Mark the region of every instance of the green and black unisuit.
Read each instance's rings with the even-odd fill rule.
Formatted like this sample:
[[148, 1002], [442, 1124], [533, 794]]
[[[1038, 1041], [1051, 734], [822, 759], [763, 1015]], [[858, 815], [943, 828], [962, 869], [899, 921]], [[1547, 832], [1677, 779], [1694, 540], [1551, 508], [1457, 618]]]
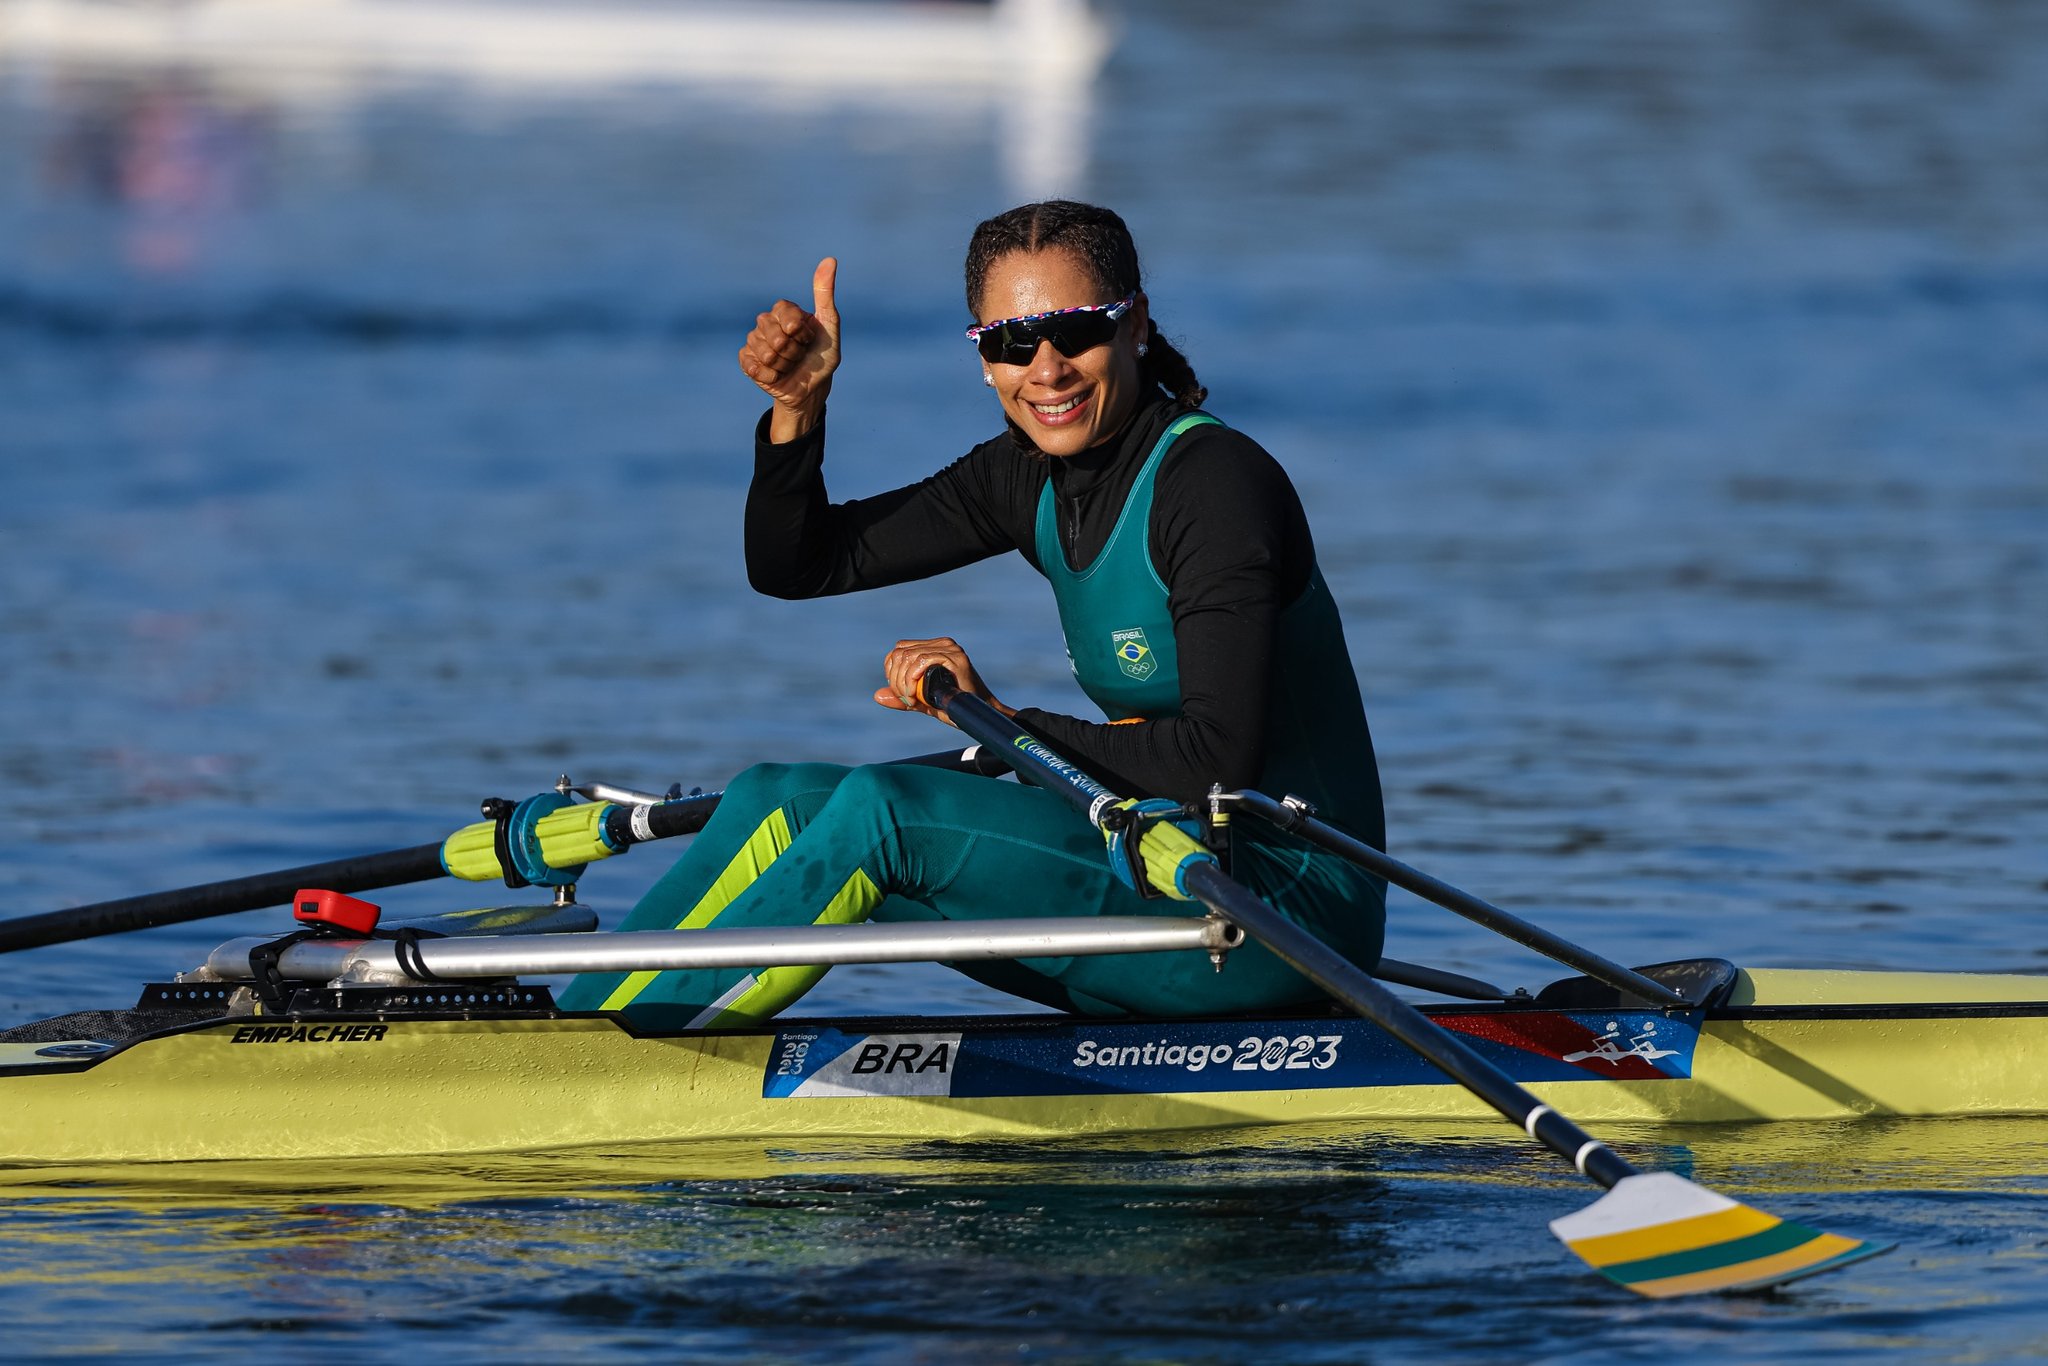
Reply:
[[[1158, 475], [1183, 433], [1218, 420], [1198, 411], [1173, 421], [1150, 451], [1101, 553], [1082, 569], [1069, 568], [1059, 539], [1051, 485], [1040, 496], [1036, 524], [1038, 561], [1054, 592], [1073, 673], [1085, 694], [1113, 720], [1166, 718], [1179, 714], [1182, 699], [1170, 591], [1152, 561], [1146, 533]], [[1365, 716], [1337, 608], [1317, 567], [1300, 595], [1281, 614], [1275, 651], [1274, 687], [1265, 718], [1267, 760], [1257, 786], [1275, 796], [1292, 793], [1312, 801], [1329, 818], [1378, 846], [1383, 840], [1380, 788]]]
[[[1035, 524], [1037, 559], [1054, 592], [1073, 673], [1085, 694], [1113, 720], [1162, 719], [1179, 714], [1182, 696], [1170, 590], [1152, 560], [1147, 529], [1158, 476], [1184, 433], [1218, 420], [1196, 411], [1171, 422], [1150, 450], [1103, 549], [1084, 568], [1069, 567], [1059, 537], [1051, 485], [1040, 497]], [[1380, 848], [1384, 845], [1384, 816], [1376, 763], [1339, 613], [1317, 566], [1302, 592], [1279, 616], [1272, 687], [1265, 718], [1266, 763], [1254, 786], [1272, 796], [1298, 795], [1316, 806], [1320, 815]], [[1368, 968], [1378, 960], [1385, 887], [1334, 856], [1254, 821], [1235, 824], [1234, 873]], [[1306, 884], [1300, 904], [1282, 905], [1296, 880]]]
[[[1110, 875], [1099, 835], [1050, 792], [925, 767], [757, 765], [734, 780], [712, 821], [624, 922], [622, 929], [777, 926], [803, 923], [1185, 913], [1185, 903], [1140, 899]], [[1169, 585], [1152, 562], [1146, 539], [1160, 472], [1185, 433], [1216, 423], [1204, 413], [1160, 425], [1100, 552], [1082, 569], [1070, 568], [1056, 536], [1051, 483], [1038, 471], [1035, 552], [1054, 590], [1077, 680], [1112, 720], [1175, 717], [1182, 703]], [[1310, 572], [1306, 588], [1278, 615], [1261, 789], [1306, 797], [1328, 817], [1375, 843], [1382, 841], [1377, 769], [1337, 615], [1319, 572]], [[1080, 957], [961, 967], [977, 979], [1027, 999], [1089, 1014], [1191, 1015], [1269, 1009], [1318, 999], [1316, 990], [1260, 948], [1235, 951], [1220, 974], [1199, 954]], [[1232, 872], [1273, 904], [1364, 965], [1377, 962], [1383, 927], [1383, 886], [1350, 865], [1279, 834], [1238, 822]], [[581, 976], [561, 994], [567, 1009], [618, 1009], [658, 1026], [735, 1026], [771, 1017], [803, 994], [825, 969], [765, 968]], [[887, 537], [859, 538], [863, 568], [887, 583], [886, 565]], [[894, 514], [937, 480], [871, 502]], [[1028, 535], [1033, 509], [1011, 505], [1003, 514]], [[906, 562], [926, 551], [900, 546]]]

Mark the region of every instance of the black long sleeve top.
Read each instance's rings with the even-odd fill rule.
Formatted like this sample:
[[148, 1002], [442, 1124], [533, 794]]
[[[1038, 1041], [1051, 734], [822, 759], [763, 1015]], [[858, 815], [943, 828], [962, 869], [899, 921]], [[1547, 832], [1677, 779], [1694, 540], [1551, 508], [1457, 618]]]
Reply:
[[[1301, 502], [1281, 466], [1251, 438], [1218, 424], [1185, 432], [1157, 476], [1147, 539], [1153, 565], [1168, 589], [1183, 691], [1180, 716], [1114, 726], [1024, 707], [1018, 722], [1120, 790], [1196, 800], [1216, 781], [1228, 789], [1256, 786], [1266, 759], [1265, 729], [1279, 615], [1308, 585], [1316, 555]], [[824, 426], [781, 446], [768, 442], [766, 418], [757, 431], [755, 472], [745, 512], [745, 547], [750, 583], [762, 593], [790, 600], [824, 596], [925, 578], [1014, 549], [1039, 569], [1034, 525], [1042, 490], [1052, 484], [1060, 543], [1070, 568], [1082, 568], [1102, 551], [1151, 448], [1181, 409], [1162, 399], [1142, 407], [1116, 439], [1074, 457], [1043, 457], [1006, 431], [919, 482], [871, 497], [832, 504], [823, 479]]]

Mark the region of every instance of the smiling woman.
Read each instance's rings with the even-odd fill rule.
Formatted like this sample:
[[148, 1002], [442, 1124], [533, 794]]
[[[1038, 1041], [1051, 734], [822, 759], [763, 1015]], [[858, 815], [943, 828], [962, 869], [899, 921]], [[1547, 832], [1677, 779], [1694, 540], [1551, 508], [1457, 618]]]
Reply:
[[[817, 597], [921, 579], [1014, 549], [1049, 579], [1077, 681], [1106, 717], [1095, 722], [997, 702], [952, 636], [899, 640], [885, 657], [878, 705], [942, 715], [918, 699], [918, 679], [943, 664], [961, 685], [1120, 790], [1150, 794], [1163, 807], [1199, 801], [1213, 784], [1291, 792], [1377, 847], [1385, 838], [1377, 769], [1356, 678], [1299, 499], [1283, 471], [1258, 445], [1199, 409], [1207, 390], [1153, 321], [1130, 232], [1114, 212], [1064, 200], [1019, 207], [978, 226], [966, 257], [969, 333], [1009, 428], [919, 484], [834, 505], [822, 479], [826, 404], [841, 354], [835, 259], [817, 266], [810, 310], [784, 299], [757, 317], [738, 364], [774, 401], [756, 432], [756, 468], [746, 514], [746, 559], [755, 588], [783, 598]], [[758, 765], [733, 782], [710, 825], [624, 922], [628, 930], [1135, 912], [1173, 908], [1142, 896], [1137, 873], [1051, 793], [933, 768]], [[960, 966], [984, 983], [1063, 1010], [1176, 1016], [1272, 1008], [1317, 999], [1318, 991], [1262, 949], [1246, 949], [1219, 975], [1189, 956], [1097, 957]], [[1379, 960], [1385, 885], [1276, 828], [1235, 832], [1232, 875], [1365, 968]], [[756, 969], [583, 976], [562, 997], [565, 1007], [624, 1010], [651, 1023], [702, 1027], [758, 1022], [796, 1000], [824, 969], [765, 965]]]
[[[1000, 394], [1007, 416], [1031, 447], [1050, 455], [1072, 455], [1107, 441], [1143, 394], [1165, 388], [1185, 409], [1197, 408], [1207, 396], [1187, 362], [1160, 333], [1144, 296], [1135, 246], [1121, 224], [1093, 218], [1107, 211], [1056, 201], [1025, 207], [982, 223], [971, 244], [965, 270], [969, 307], [986, 320], [967, 331], [984, 361], [984, 380]], [[1123, 293], [1114, 303], [1055, 303], [1098, 296], [1106, 287]]]
[[1072, 456], [1102, 443], [1126, 420], [1135, 403], [1144, 344], [1113, 346], [1127, 322], [1133, 335], [1147, 327], [1145, 303], [1134, 293], [1110, 304], [1048, 306], [1047, 300], [1085, 298], [1098, 291], [1087, 269], [1068, 252], [1019, 250], [997, 260], [981, 295], [984, 305], [1018, 310], [1019, 315], [987, 322], [970, 331], [985, 362], [984, 381], [996, 390], [1010, 421], [1029, 434], [1029, 440], [1046, 455]]

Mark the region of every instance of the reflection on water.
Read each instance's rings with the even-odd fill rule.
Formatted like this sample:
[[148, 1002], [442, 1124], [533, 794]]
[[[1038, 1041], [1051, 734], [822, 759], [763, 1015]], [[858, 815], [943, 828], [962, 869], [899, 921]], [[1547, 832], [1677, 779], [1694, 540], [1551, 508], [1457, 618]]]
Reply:
[[[587, 1358], [636, 1352], [636, 1334], [658, 1331], [672, 1352], [763, 1335], [774, 1351], [871, 1357], [918, 1342], [952, 1356], [993, 1346], [1072, 1359], [1097, 1324], [1145, 1350], [1205, 1361], [1278, 1350], [1294, 1360], [1351, 1359], [1362, 1343], [1400, 1356], [1513, 1341], [1535, 1313], [1605, 1319], [1609, 1345], [1683, 1330], [1737, 1351], [1765, 1319], [1789, 1352], [1829, 1331], [1854, 1333], [1853, 1312], [1829, 1292], [1650, 1311], [1590, 1289], [1542, 1224], [1591, 1198], [1553, 1163], [1507, 1138], [1476, 1147], [1494, 1160], [1475, 1171], [1469, 1133], [1407, 1126], [1370, 1138], [1334, 1128], [1192, 1141], [1185, 1146], [1042, 1144], [973, 1145], [883, 1154], [856, 1148], [694, 1149], [542, 1156], [387, 1170], [242, 1166], [10, 1175], [0, 1234], [0, 1304], [18, 1313], [125, 1266], [130, 1286], [176, 1288], [175, 1308], [159, 1320], [105, 1328], [110, 1343], [225, 1341], [290, 1325], [306, 1349], [339, 1350], [363, 1333], [365, 1316], [420, 1326], [458, 1361], [574, 1334]], [[2028, 1262], [2027, 1196], [2041, 1194], [2038, 1120], [1961, 1125], [1960, 1146], [1929, 1142], [1928, 1124], [1737, 1127], [1623, 1145], [1647, 1159], [1803, 1218], [1823, 1207], [1833, 1222], [1912, 1241], [1920, 1268], [1971, 1257], [1979, 1277]], [[1934, 1288], [1905, 1256], [1866, 1267], [1856, 1291], [1875, 1303], [1970, 1305], [1972, 1293]], [[1895, 1347], [1931, 1343], [1903, 1321], [1891, 1327]]]
[[[423, 1212], [480, 1202], [645, 1198], [664, 1186], [716, 1192], [766, 1190], [786, 1181], [822, 1190], [838, 1182], [1088, 1186], [1134, 1179], [1250, 1178], [1293, 1181], [1360, 1178], [1517, 1186], [1586, 1192], [1550, 1155], [1527, 1145], [1511, 1128], [1463, 1121], [1389, 1121], [1367, 1132], [1350, 1123], [1254, 1127], [1179, 1134], [910, 1144], [827, 1137], [776, 1141], [707, 1141], [466, 1156], [0, 1167], [0, 1195], [11, 1201], [77, 1201], [130, 1210], [204, 1210], [229, 1202], [280, 1211], [312, 1205], [352, 1206], [378, 1203]], [[1740, 1192], [1853, 1193], [1879, 1184], [1925, 1191], [2026, 1193], [2048, 1182], [2037, 1157], [2048, 1136], [2048, 1119], [1992, 1116], [1964, 1123], [1918, 1119], [1684, 1126], [1609, 1124], [1604, 1133], [1633, 1160]], [[1491, 1159], [1482, 1165], [1459, 1160], [1476, 1151]]]
[[104, 87], [85, 97], [59, 99], [62, 114], [44, 163], [46, 182], [57, 193], [73, 192], [116, 206], [123, 211], [122, 260], [137, 275], [174, 275], [193, 268], [208, 241], [224, 234], [224, 221], [250, 204], [259, 191], [271, 148], [269, 122], [264, 110], [229, 102], [183, 79], [156, 84]]

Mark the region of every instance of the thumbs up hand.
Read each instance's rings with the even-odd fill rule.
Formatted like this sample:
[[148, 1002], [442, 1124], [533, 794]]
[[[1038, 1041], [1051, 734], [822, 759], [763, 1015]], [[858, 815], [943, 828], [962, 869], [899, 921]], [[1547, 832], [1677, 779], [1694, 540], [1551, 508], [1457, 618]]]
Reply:
[[840, 322], [834, 301], [837, 259], [828, 257], [819, 263], [813, 277], [813, 303], [810, 312], [786, 299], [777, 301], [767, 312], [759, 314], [738, 355], [740, 369], [774, 400], [769, 435], [771, 442], [783, 443], [808, 433], [820, 421], [840, 357]]

